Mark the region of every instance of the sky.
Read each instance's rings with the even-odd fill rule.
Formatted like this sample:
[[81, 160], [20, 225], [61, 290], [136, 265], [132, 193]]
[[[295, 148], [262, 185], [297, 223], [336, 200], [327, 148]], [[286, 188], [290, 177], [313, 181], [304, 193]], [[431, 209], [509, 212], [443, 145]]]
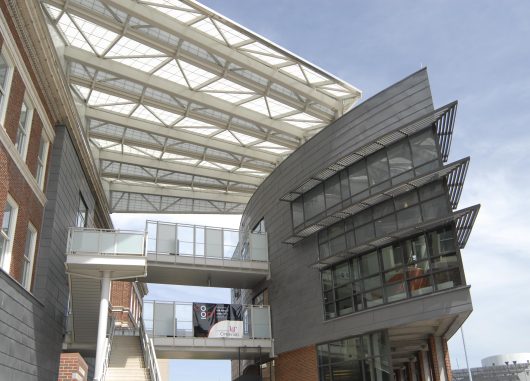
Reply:
[[[280, 0], [268, 1], [246, 0], [202, 0], [203, 4], [298, 55], [362, 90], [364, 100], [423, 67], [427, 67], [436, 108], [457, 99], [459, 103], [449, 162], [471, 155], [471, 161], [459, 208], [481, 203], [482, 207], [467, 245], [462, 254], [467, 282], [471, 287], [474, 311], [464, 325], [470, 367], [480, 366], [482, 357], [503, 353], [530, 352], [530, 252], [530, 225], [527, 213], [530, 208], [528, 163], [530, 159], [530, 1], [400, 0], [361, 1], [353, 0]], [[182, 379], [188, 381], [230, 381], [229, 365], [217, 362], [210, 366], [172, 364], [172, 375], [185, 374], [191, 368], [196, 370]], [[206, 296], [212, 301], [229, 301], [228, 291], [205, 292], [200, 289], [193, 292], [179, 290], [179, 298], [199, 299]], [[449, 341], [453, 368], [466, 366], [460, 333]], [[160, 299], [174, 294], [160, 286], [151, 288], [150, 299]], [[237, 227], [237, 219], [223, 219], [208, 218], [208, 225], [222, 224]], [[181, 216], [188, 222], [204, 223], [204, 217]], [[117, 224], [136, 222], [124, 216], [116, 216]], [[177, 215], [154, 219], [179, 220]]]

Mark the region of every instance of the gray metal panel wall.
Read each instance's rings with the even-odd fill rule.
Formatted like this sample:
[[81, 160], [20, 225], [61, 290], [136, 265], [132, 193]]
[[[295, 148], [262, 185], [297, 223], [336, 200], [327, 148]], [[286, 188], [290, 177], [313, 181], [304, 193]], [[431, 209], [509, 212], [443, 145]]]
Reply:
[[[241, 228], [250, 229], [264, 216], [269, 240], [269, 256], [271, 263], [271, 278], [269, 284], [275, 351], [279, 353], [317, 343], [355, 334], [356, 325], [364, 330], [381, 329], [385, 324], [375, 323], [383, 319], [378, 315], [397, 310], [397, 306], [386, 306], [376, 311], [352, 315], [324, 322], [319, 271], [309, 268], [317, 259], [317, 241], [315, 235], [304, 240], [295, 247], [280, 243], [292, 230], [289, 202], [279, 201], [281, 196], [290, 191], [310, 177], [354, 150], [403, 125], [434, 110], [426, 70], [422, 69], [364, 102], [324, 129], [290, 156], [265, 180], [252, 197], [243, 215]], [[406, 301], [407, 308], [428, 310], [427, 306], [420, 307], [422, 300]], [[418, 314], [411, 315], [409, 319], [418, 319]], [[245, 292], [246, 300], [250, 295]]]
[[93, 226], [94, 200], [90, 191], [74, 147], [65, 127], [60, 125], [55, 129], [56, 135], [49, 163], [48, 183], [46, 194], [48, 201], [45, 208], [43, 223], [40, 233], [40, 244], [35, 267], [35, 277], [32, 297], [4, 273], [0, 278], [0, 334], [2, 343], [0, 347], [0, 380], [57, 380], [60, 355], [65, 327], [65, 317], [68, 305], [68, 280], [65, 271], [67, 228], [75, 225], [80, 193], [82, 194], [89, 209], [89, 226]]

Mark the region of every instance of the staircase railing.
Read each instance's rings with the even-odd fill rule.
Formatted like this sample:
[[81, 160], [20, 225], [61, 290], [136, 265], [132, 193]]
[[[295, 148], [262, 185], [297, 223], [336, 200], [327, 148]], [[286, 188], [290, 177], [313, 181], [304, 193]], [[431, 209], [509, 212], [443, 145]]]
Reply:
[[140, 318], [140, 322], [139, 326], [140, 330], [140, 335], [143, 352], [145, 365], [148, 369], [151, 377], [151, 381], [161, 381], [161, 378], [157, 360], [155, 351], [152, 339], [149, 338], [145, 329], [143, 318]]
[[114, 316], [110, 318], [109, 318], [108, 322], [109, 326], [107, 328], [107, 336], [105, 339], [106, 348], [105, 355], [105, 360], [104, 362], [102, 374], [101, 381], [105, 381], [107, 368], [110, 361], [110, 357], [112, 348], [112, 343], [115, 332], [115, 318]]

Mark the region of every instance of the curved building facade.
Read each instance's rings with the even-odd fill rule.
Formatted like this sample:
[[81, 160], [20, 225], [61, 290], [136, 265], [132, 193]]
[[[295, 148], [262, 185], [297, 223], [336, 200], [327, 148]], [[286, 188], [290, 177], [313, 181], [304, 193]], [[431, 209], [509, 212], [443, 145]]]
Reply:
[[451, 163], [447, 163], [457, 103], [436, 109], [433, 104], [427, 73], [424, 68], [362, 103], [324, 129], [294, 152], [267, 178], [250, 199], [241, 222], [241, 230], [266, 230], [269, 242], [270, 278], [251, 291], [235, 292], [235, 301], [258, 304], [264, 300], [271, 306], [273, 336], [275, 341], [276, 361], [261, 365], [268, 377], [277, 380], [402, 380], [449, 380], [451, 372], [446, 342], [472, 311], [471, 298], [462, 265], [460, 249], [465, 246], [479, 206], [458, 209], [458, 203], [469, 160], [465, 158]]

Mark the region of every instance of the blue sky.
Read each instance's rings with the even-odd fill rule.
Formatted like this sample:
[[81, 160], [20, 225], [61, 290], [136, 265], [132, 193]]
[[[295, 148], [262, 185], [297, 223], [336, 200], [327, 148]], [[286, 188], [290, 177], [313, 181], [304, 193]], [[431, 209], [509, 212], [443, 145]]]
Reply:
[[[458, 98], [459, 103], [450, 161], [471, 155], [471, 164], [459, 207], [482, 203], [482, 208], [469, 242], [462, 254], [468, 284], [472, 285], [474, 312], [465, 324], [466, 341], [471, 366], [479, 366], [482, 358], [493, 354], [530, 351], [530, 293], [528, 285], [530, 277], [530, 228], [526, 211], [530, 209], [528, 164], [530, 159], [530, 7], [529, 1], [478, 1], [444, 0], [417, 1], [291, 0], [260, 1], [254, 0], [204, 0], [204, 4], [357, 87], [362, 90], [365, 99], [422, 67], [427, 65], [435, 106], [441, 106]], [[229, 365], [216, 363], [209, 367], [177, 363], [172, 370], [174, 374], [193, 371], [183, 379], [190, 381], [230, 381]], [[455, 335], [450, 344], [453, 367], [465, 365], [460, 335]], [[221, 301], [228, 297], [227, 291], [207, 292], [208, 298]], [[153, 298], [163, 297], [165, 290], [151, 287]], [[204, 290], [199, 290], [199, 294], [182, 293], [183, 297], [202, 298]], [[235, 219], [227, 223], [238, 226]]]

